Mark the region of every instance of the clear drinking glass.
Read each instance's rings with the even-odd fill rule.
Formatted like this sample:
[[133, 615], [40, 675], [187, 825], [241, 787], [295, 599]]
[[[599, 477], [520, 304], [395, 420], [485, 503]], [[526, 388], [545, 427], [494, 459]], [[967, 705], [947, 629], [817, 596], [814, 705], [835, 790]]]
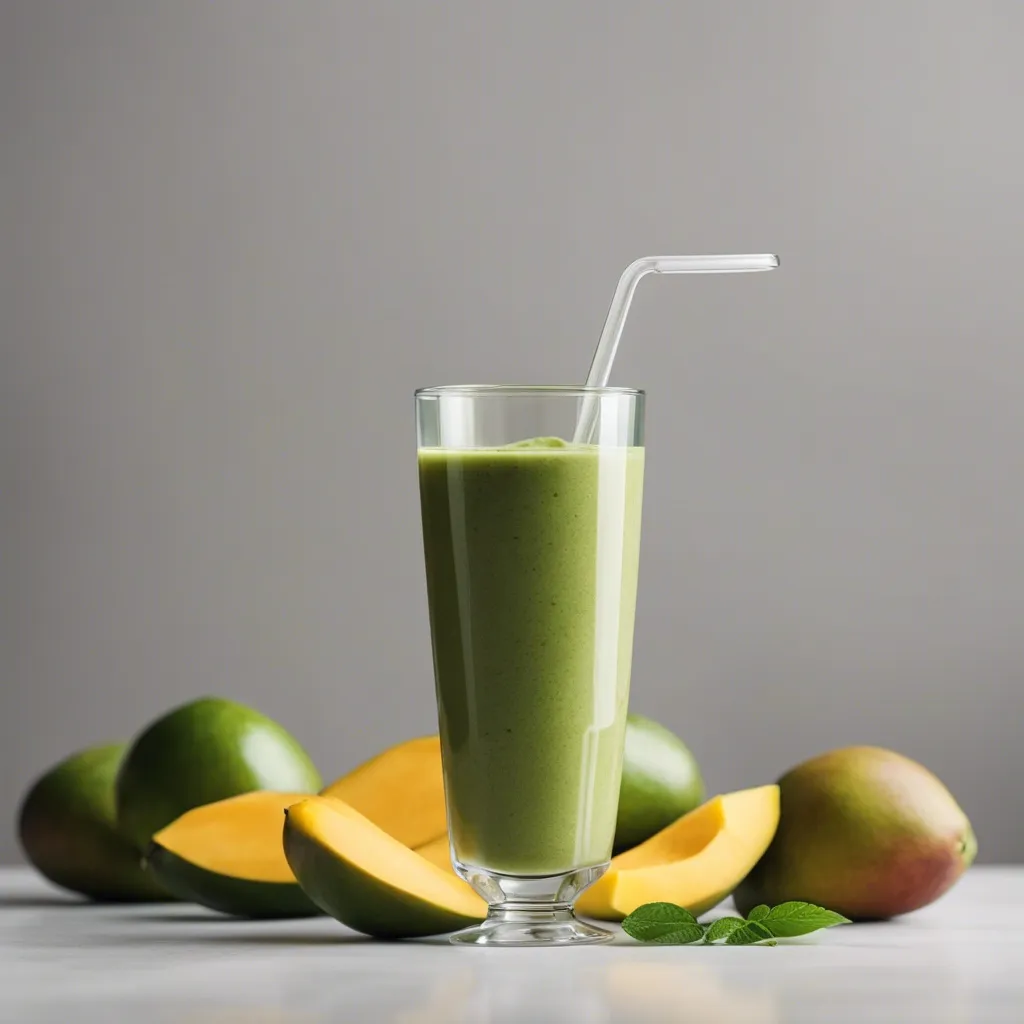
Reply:
[[[452, 942], [504, 945], [603, 942], [612, 935], [575, 919], [572, 900], [607, 869], [614, 836], [630, 675], [639, 552], [644, 461], [642, 391], [605, 387], [452, 386], [422, 389], [416, 393], [420, 492], [436, 689], [452, 858], [455, 869], [490, 905], [485, 923], [455, 934]], [[585, 445], [569, 442], [584, 411], [590, 424]]]

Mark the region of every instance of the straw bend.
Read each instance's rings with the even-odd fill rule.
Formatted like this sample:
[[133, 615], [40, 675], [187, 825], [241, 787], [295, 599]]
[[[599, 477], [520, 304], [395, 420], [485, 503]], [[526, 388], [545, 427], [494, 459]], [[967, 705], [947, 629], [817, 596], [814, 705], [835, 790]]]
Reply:
[[[586, 381], [587, 387], [602, 387], [607, 385], [624, 326], [636, 287], [641, 278], [650, 273], [739, 273], [774, 270], [779, 266], [779, 257], [773, 254], [724, 254], [720, 255], [686, 255], [642, 257], [632, 262], [621, 275], [610, 306]], [[596, 414], [596, 398], [585, 401], [578, 420], [574, 440], [581, 442], [590, 438]]]

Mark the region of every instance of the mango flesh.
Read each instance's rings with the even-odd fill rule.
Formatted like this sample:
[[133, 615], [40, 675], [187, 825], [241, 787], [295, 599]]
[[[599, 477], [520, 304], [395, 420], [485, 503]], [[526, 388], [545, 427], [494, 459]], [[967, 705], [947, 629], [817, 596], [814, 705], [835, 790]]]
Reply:
[[705, 799], [705, 786], [696, 760], [683, 742], [669, 730], [649, 718], [631, 712], [627, 719], [622, 773], [614, 843], [615, 854], [634, 847], [700, 805]]
[[307, 794], [258, 791], [195, 808], [155, 834], [147, 856], [149, 869], [164, 886], [180, 898], [226, 914], [251, 918], [308, 916], [320, 912], [299, 887], [283, 852], [282, 835], [285, 808], [306, 798]]
[[736, 892], [736, 904], [743, 914], [757, 904], [799, 900], [820, 904], [852, 919], [881, 919], [913, 911], [935, 900], [951, 887], [975, 857], [976, 843], [969, 821], [945, 786], [923, 766], [892, 751], [873, 747], [849, 747], [823, 754], [792, 769], [779, 780], [782, 814], [776, 837], [762, 859]]
[[339, 799], [364, 815], [406, 846], [416, 847], [446, 834], [447, 822], [439, 737], [435, 735], [410, 740], [388, 749], [324, 788], [321, 795]]
[[171, 899], [170, 894], [145, 872], [138, 851], [118, 833], [116, 826], [114, 781], [126, 749], [125, 743], [112, 743], [83, 750], [58, 763], [35, 782], [24, 799], [19, 813], [18, 828], [20, 843], [29, 862], [49, 880], [62, 887], [99, 901], [146, 901]]
[[351, 928], [374, 937], [392, 939], [426, 936], [457, 930], [483, 920], [487, 906], [465, 882], [420, 856], [343, 802], [327, 797], [313, 797], [287, 809], [283, 843], [288, 863], [306, 894], [318, 907]]
[[773, 838], [779, 819], [779, 787], [771, 785], [717, 796], [636, 847], [613, 858], [608, 871], [579, 897], [575, 907], [579, 913], [606, 920], [620, 920], [647, 902], [670, 902], [684, 907], [695, 915], [706, 912], [728, 896], [758, 861]]
[[415, 851], [431, 863], [449, 872], [454, 874], [454, 867], [451, 856], [450, 843], [447, 833], [446, 833], [429, 842], [415, 847]]
[[190, 809], [254, 790], [316, 792], [323, 783], [308, 756], [295, 739], [279, 725], [254, 709], [221, 698], [203, 698], [176, 708], [153, 722], [134, 740], [118, 772], [116, 788], [118, 830], [141, 851], [146, 850], [153, 835]]

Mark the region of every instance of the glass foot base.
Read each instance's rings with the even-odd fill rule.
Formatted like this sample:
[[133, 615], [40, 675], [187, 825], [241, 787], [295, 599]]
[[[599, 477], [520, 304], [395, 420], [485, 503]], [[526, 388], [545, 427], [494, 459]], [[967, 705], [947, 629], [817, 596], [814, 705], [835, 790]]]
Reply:
[[613, 934], [578, 920], [570, 907], [562, 909], [516, 909], [494, 908], [482, 924], [457, 932], [450, 937], [451, 943], [459, 945], [494, 946], [574, 945], [608, 943], [614, 938]]
[[455, 861], [455, 869], [489, 904], [488, 916], [483, 923], [453, 934], [450, 940], [453, 944], [484, 946], [580, 945], [611, 942], [613, 933], [577, 920], [571, 905], [581, 891], [598, 879], [608, 867], [607, 863], [582, 868], [551, 876], [516, 876], [503, 874]]

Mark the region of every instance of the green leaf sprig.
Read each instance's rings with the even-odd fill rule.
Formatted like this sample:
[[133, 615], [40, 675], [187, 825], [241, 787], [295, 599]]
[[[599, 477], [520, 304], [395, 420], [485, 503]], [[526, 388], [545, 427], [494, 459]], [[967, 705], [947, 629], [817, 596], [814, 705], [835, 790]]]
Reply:
[[753, 945], [777, 945], [778, 938], [791, 938], [849, 922], [844, 916], [813, 904], [799, 901], [790, 901], [771, 908], [766, 905], [754, 907], [745, 919], [740, 917], [724, 917], [703, 925], [685, 908], [666, 902], [648, 903], [638, 908], [623, 920], [622, 927], [626, 934], [640, 942], [674, 945], [694, 944]]

